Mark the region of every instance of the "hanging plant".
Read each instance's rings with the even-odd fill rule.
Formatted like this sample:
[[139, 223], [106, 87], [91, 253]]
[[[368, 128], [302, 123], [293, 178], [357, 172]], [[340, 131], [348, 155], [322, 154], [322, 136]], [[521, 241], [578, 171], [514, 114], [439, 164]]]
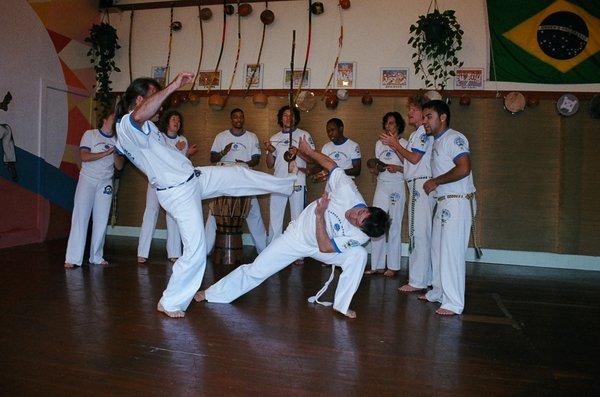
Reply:
[[438, 11], [437, 1], [433, 0], [435, 6], [433, 11], [419, 17], [416, 23], [410, 26], [410, 32], [411, 36], [408, 42], [416, 51], [412, 56], [416, 74], [420, 74], [425, 83], [427, 88], [444, 89], [450, 77], [455, 75], [456, 68], [461, 67], [464, 63], [458, 59], [457, 54], [462, 48], [462, 41], [463, 31], [456, 18], [454, 10]]
[[91, 28], [89, 37], [85, 38], [85, 42], [91, 43], [91, 49], [86, 53], [94, 67], [97, 85], [94, 100], [98, 103], [95, 109], [100, 120], [107, 116], [112, 109], [112, 104], [113, 100], [110, 86], [112, 82], [110, 78], [112, 71], [120, 72], [114, 61], [116, 50], [120, 48], [116, 29], [108, 23], [103, 22], [99, 24], [93, 24]]

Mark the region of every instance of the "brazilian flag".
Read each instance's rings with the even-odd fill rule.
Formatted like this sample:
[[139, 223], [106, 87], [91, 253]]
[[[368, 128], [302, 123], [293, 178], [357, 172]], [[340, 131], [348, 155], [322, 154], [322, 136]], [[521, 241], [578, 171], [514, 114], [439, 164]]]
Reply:
[[555, 84], [600, 83], [600, 0], [487, 0], [488, 14], [492, 45], [490, 79], [499, 81]]

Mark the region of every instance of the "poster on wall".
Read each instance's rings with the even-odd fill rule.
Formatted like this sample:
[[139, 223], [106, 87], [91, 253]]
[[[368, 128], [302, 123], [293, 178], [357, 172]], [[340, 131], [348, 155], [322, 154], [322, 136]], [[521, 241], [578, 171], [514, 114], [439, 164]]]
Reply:
[[198, 73], [197, 83], [200, 89], [220, 89], [221, 85], [221, 70], [216, 71], [212, 70], [209, 71], [205, 70]]
[[483, 68], [462, 68], [456, 70], [456, 74], [454, 80], [454, 89], [473, 90], [483, 90]]
[[159, 82], [162, 87], [166, 86], [169, 80], [169, 68], [166, 66], [152, 66], [151, 75], [151, 77]]
[[[299, 87], [302, 76], [303, 69], [294, 69], [293, 74], [293, 85], [295, 88]], [[289, 68], [285, 68], [284, 73], [283, 88], [290, 88], [290, 79], [292, 74]], [[302, 87], [307, 88], [310, 86], [310, 69], [307, 68], [302, 85]]]
[[348, 61], [340, 61], [337, 65], [335, 73], [336, 85], [337, 88], [354, 88], [354, 84], [356, 77], [356, 63]]
[[262, 77], [263, 69], [263, 64], [245, 64], [245, 87], [252, 88], [262, 88], [263, 76]]
[[403, 89], [408, 88], [408, 68], [380, 68], [380, 88], [385, 89]]

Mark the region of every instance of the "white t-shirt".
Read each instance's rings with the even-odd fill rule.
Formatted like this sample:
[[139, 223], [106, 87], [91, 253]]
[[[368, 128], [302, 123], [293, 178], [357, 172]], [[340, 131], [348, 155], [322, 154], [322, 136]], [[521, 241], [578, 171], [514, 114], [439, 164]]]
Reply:
[[321, 152], [329, 157], [336, 162], [337, 166], [344, 170], [352, 169], [352, 160], [356, 160], [361, 159], [361, 154], [359, 144], [347, 137], [344, 143], [337, 145], [331, 141], [327, 143], [322, 147]]
[[188, 180], [194, 172], [194, 168], [190, 160], [183, 154], [168, 143], [165, 134], [161, 133], [153, 122], [147, 121], [140, 127], [131, 120], [131, 113], [124, 115], [116, 124], [117, 134], [116, 149], [124, 155], [138, 168], [145, 173], [151, 186], [162, 189], [178, 185]]
[[230, 143], [232, 143], [231, 150], [220, 160], [226, 162], [235, 162], [236, 160], [249, 161], [256, 156], [260, 157], [261, 153], [260, 144], [256, 135], [249, 131], [244, 131], [242, 135], [238, 136], [234, 135], [230, 130], [224, 130], [217, 135], [214, 140], [211, 149], [211, 153], [219, 153]]
[[433, 143], [433, 137], [427, 135], [424, 127], [422, 125], [410, 135], [406, 148], [409, 151], [422, 154], [422, 156], [419, 162], [414, 165], [405, 159], [404, 160], [404, 178], [408, 181], [420, 177], [431, 177], [431, 154]]
[[[382, 143], [381, 140], [377, 140], [375, 148], [375, 157], [386, 164], [403, 166], [403, 162], [394, 150], [394, 149]], [[401, 182], [404, 180], [404, 176], [402, 172], [398, 172], [392, 173], [386, 170], [379, 173], [377, 178], [379, 181], [392, 182]], [[402, 146], [406, 147], [408, 142], [404, 138], [400, 138], [399, 141]]]
[[[82, 162], [80, 173], [81, 174], [94, 179], [103, 180], [112, 178], [114, 171], [114, 165], [115, 157], [114, 153], [105, 157], [92, 161]], [[98, 153], [103, 152], [115, 146], [116, 142], [116, 138], [114, 135], [108, 136], [98, 129], [86, 131], [83, 135], [80, 144], [80, 149], [87, 149], [92, 153]]]
[[[278, 177], [286, 177], [291, 175], [288, 171], [288, 162], [285, 161], [284, 154], [289, 148], [289, 132], [280, 131], [280, 132], [274, 135], [270, 138], [270, 142], [276, 149], [274, 153], [271, 153], [275, 156], [274, 175]], [[314, 150], [315, 146], [312, 137], [308, 132], [298, 128], [292, 131], [292, 146], [298, 147], [300, 137], [304, 136], [310, 145]], [[295, 185], [302, 186], [306, 186], [306, 174], [298, 171]], [[298, 154], [295, 161], [298, 167], [305, 168], [307, 164]]]
[[[165, 133], [162, 133], [165, 137], [166, 142], [175, 149], [177, 150], [184, 155], [187, 156], [188, 147], [188, 143], [187, 139], [183, 136], [182, 135], [178, 135], [174, 137], [171, 137]], [[176, 145], [180, 142], [184, 142], [184, 146], [180, 149], [178, 149]]]
[[[432, 166], [432, 175], [434, 178], [444, 174], [456, 166], [455, 161], [459, 158], [466, 155], [470, 155], [469, 144], [465, 136], [459, 132], [451, 129], [449, 129], [439, 135], [433, 141], [431, 168]], [[475, 188], [473, 182], [472, 171], [469, 175], [457, 181], [445, 184], [439, 185], [434, 192], [434, 197], [439, 197], [451, 194], [467, 194], [475, 192]]]
[[[346, 211], [355, 207], [367, 207], [364, 200], [353, 181], [341, 168], [337, 167], [330, 173], [327, 184], [327, 188], [330, 193], [330, 201], [327, 209], [325, 212], [325, 221], [327, 234], [330, 238], [337, 252], [343, 252], [352, 247], [360, 246], [368, 241], [369, 237], [357, 227], [353, 225], [346, 219], [345, 215]], [[316, 222], [315, 209], [318, 201], [314, 201], [304, 209], [294, 224], [309, 245], [318, 246], [316, 235]]]

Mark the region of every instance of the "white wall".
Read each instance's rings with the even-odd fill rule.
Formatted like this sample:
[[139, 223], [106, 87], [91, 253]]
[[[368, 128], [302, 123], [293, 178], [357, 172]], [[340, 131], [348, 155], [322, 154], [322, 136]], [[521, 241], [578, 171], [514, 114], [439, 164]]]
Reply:
[[47, 85], [64, 90], [66, 87], [60, 62], [45, 27], [29, 4], [23, 0], [2, 0], [2, 10], [0, 14], [0, 53], [3, 54], [0, 64], [0, 100], [8, 90], [12, 93], [13, 99], [6, 112], [0, 110], [0, 122], [11, 125], [16, 146], [41, 157], [49, 163], [58, 167], [62, 158], [67, 131], [67, 118], [68, 114], [66, 94], [61, 95], [58, 103], [54, 103], [54, 108], [57, 112], [53, 116], [57, 137], [44, 150], [40, 150], [42, 127], [42, 105]]
[[[379, 72], [381, 67], [407, 67], [412, 72], [411, 47], [406, 44], [409, 38], [409, 26], [428, 10], [429, 1], [383, 0], [352, 0], [352, 8], [342, 11], [344, 23], [344, 45], [341, 60], [358, 62], [356, 88], [379, 88]], [[296, 67], [301, 68], [304, 61], [307, 31], [307, 0], [270, 2], [269, 7], [275, 14], [275, 22], [268, 27], [261, 61], [265, 68], [263, 87], [267, 89], [283, 88], [283, 71], [290, 63], [292, 29], [297, 30]], [[166, 65], [169, 31], [169, 9], [135, 11], [134, 19], [132, 57], [134, 77], [150, 74], [152, 65]], [[485, 0], [438, 0], [439, 9], [454, 8], [464, 31], [462, 57], [465, 67], [481, 67], [488, 71], [488, 33]], [[311, 88], [324, 88], [329, 77], [337, 51], [337, 43], [339, 32], [338, 0], [324, 0], [325, 14], [313, 17], [312, 47], [308, 66], [311, 70]], [[174, 19], [182, 22], [184, 30], [174, 33], [171, 60], [172, 74], [183, 70], [196, 71], [200, 46], [197, 7], [183, 7], [174, 9]], [[252, 3], [254, 10], [251, 15], [242, 19], [242, 46], [239, 65], [233, 88], [243, 89], [243, 65], [256, 62], [262, 29], [259, 17], [265, 3]], [[204, 24], [204, 47], [203, 70], [214, 69], [220, 48], [222, 25], [222, 6], [210, 6], [214, 17]], [[127, 47], [128, 43], [130, 12], [111, 15], [111, 21], [117, 29], [122, 46], [116, 62], [123, 72], [114, 76], [114, 89], [120, 91], [125, 89], [129, 82]], [[551, 85], [485, 82], [485, 90], [600, 91], [600, 84], [580, 85]], [[237, 42], [237, 16], [228, 16], [226, 44], [220, 68], [223, 74], [222, 89], [228, 88], [234, 64]], [[424, 86], [420, 78], [411, 73], [408, 88], [416, 89]], [[121, 0], [119, 4], [149, 2], [153, 0]], [[451, 81], [448, 88], [454, 87]]]

